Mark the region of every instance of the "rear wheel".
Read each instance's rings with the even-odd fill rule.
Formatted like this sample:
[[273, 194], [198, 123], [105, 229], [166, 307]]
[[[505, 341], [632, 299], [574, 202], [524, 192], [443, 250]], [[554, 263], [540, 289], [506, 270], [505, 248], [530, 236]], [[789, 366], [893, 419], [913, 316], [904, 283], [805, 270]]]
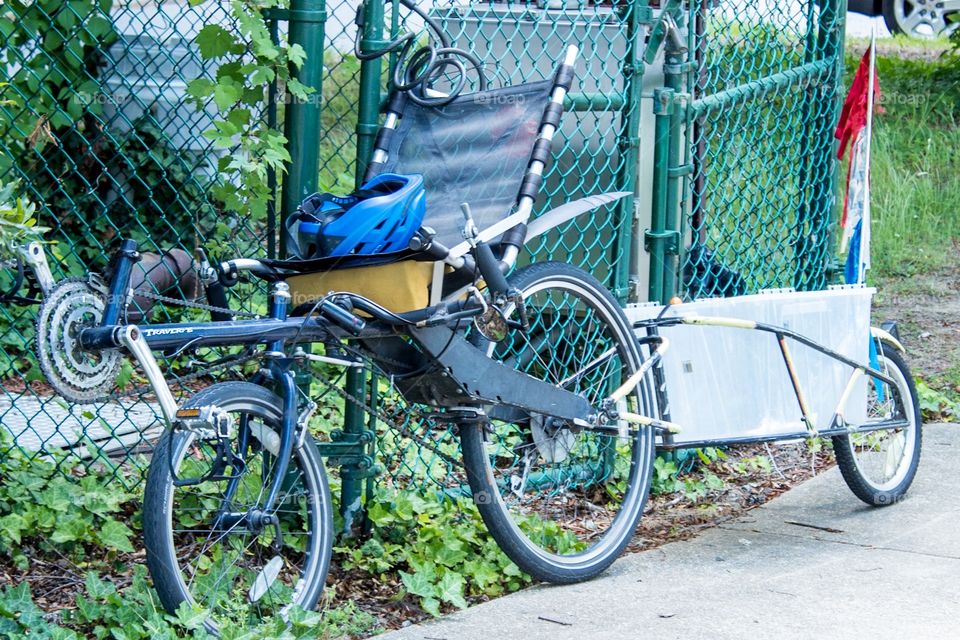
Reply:
[[144, 535], [148, 565], [159, 599], [172, 614], [182, 603], [199, 606], [210, 613], [205, 626], [212, 632], [234, 624], [253, 624], [267, 616], [284, 614], [293, 604], [311, 610], [322, 594], [332, 549], [333, 524], [330, 496], [322, 461], [310, 437], [294, 451], [276, 503], [269, 512], [261, 509], [275, 472], [277, 443], [283, 406], [279, 397], [265, 388], [250, 383], [234, 382], [215, 385], [195, 395], [184, 408], [215, 405], [232, 415], [239, 431], [232, 452], [244, 461], [230, 466], [225, 474], [236, 480], [208, 480], [192, 486], [176, 486], [173, 478], [201, 478], [211, 469], [216, 453], [215, 443], [186, 432], [165, 435], [155, 449], [148, 473], [143, 510]]
[[[491, 406], [489, 423], [460, 425], [463, 453], [473, 498], [489, 530], [506, 554], [522, 569], [537, 579], [557, 583], [577, 582], [595, 577], [615, 560], [630, 541], [643, 510], [649, 488], [655, 447], [653, 428], [618, 425], [619, 433], [602, 432], [561, 424], [547, 416], [534, 414], [514, 415]], [[513, 368], [587, 397], [595, 407], [641, 365], [642, 357], [631, 328], [617, 302], [595, 278], [567, 264], [543, 263], [526, 267], [510, 278], [510, 285], [522, 293], [530, 330], [510, 329], [505, 339], [495, 344], [476, 340], [491, 356]], [[649, 384], [644, 383], [622, 403], [621, 409], [653, 416], [654, 404]], [[507, 308], [508, 319], [519, 319], [518, 309]]]
[[901, 401], [899, 403], [889, 384], [868, 379], [866, 423], [897, 419], [906, 420], [906, 426], [892, 430], [871, 431], [832, 438], [838, 466], [846, 482], [855, 495], [868, 504], [875, 506], [891, 505], [904, 496], [913, 480], [918, 467], [922, 439], [920, 411], [915, 386], [908, 367], [901, 355], [893, 346], [878, 341], [878, 368], [896, 383]]

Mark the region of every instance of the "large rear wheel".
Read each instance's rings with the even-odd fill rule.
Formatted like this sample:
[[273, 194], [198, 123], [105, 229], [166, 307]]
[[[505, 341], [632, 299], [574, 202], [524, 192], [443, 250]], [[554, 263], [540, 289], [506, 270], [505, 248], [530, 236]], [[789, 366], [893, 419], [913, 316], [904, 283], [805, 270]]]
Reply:
[[[555, 583], [577, 582], [595, 577], [614, 561], [630, 541], [643, 510], [650, 484], [655, 444], [653, 428], [619, 424], [619, 433], [603, 432], [560, 423], [548, 416], [490, 409], [488, 422], [460, 425], [463, 454], [473, 498], [489, 530], [506, 554], [522, 569], [537, 579]], [[541, 263], [523, 268], [510, 278], [510, 285], [521, 292], [530, 329], [511, 328], [504, 340], [494, 343], [475, 338], [475, 343], [504, 364], [568, 390], [584, 395], [596, 406], [640, 366], [643, 358], [630, 326], [616, 300], [594, 277], [567, 264]], [[619, 408], [651, 416], [655, 410], [650, 385], [644, 382]], [[519, 310], [511, 307], [505, 313], [511, 321], [520, 317]]]

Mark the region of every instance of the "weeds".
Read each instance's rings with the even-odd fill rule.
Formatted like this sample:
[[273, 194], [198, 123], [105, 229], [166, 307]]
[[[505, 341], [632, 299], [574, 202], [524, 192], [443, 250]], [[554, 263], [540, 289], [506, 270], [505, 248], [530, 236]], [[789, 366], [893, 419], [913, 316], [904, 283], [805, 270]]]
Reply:
[[[872, 152], [872, 206], [873, 222], [872, 275], [876, 277], [900, 277], [938, 270], [946, 264], [950, 252], [957, 251], [952, 242], [960, 237], [960, 191], [956, 187], [956, 177], [960, 170], [960, 66], [948, 60], [927, 62], [878, 56], [877, 68], [883, 95], [880, 105], [885, 112], [876, 116]], [[855, 62], [851, 58], [846, 66], [855, 70]]]

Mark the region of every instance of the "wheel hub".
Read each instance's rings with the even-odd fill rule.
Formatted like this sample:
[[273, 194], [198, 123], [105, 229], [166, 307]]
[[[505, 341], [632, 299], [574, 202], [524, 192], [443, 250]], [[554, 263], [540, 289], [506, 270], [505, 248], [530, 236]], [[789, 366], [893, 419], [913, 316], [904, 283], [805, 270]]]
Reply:
[[546, 462], [551, 463], [560, 463], [566, 460], [575, 443], [575, 435], [566, 423], [551, 417], [534, 414], [531, 418], [531, 429], [535, 445]]

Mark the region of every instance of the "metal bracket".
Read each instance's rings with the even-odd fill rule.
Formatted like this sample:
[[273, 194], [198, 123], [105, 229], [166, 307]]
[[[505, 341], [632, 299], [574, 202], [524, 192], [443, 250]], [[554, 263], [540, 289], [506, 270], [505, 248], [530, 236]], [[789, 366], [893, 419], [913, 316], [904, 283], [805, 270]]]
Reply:
[[680, 233], [674, 230], [658, 232], [647, 230], [644, 233], [644, 247], [646, 251], [652, 253], [656, 244], [663, 243], [664, 247], [664, 254], [671, 255], [679, 255], [680, 243]]
[[371, 430], [365, 430], [354, 433], [337, 430], [330, 433], [331, 442], [317, 442], [316, 445], [321, 456], [327, 458], [330, 463], [345, 467], [351, 467], [356, 472], [373, 472], [369, 475], [375, 475], [373, 458], [366, 453], [366, 447], [375, 440], [375, 435]]
[[129, 325], [119, 329], [118, 340], [131, 354], [138, 362], [145, 373], [155, 393], [163, 415], [168, 427], [172, 427], [177, 421], [177, 403], [167, 383], [153, 354], [142, 333], [136, 325]]

